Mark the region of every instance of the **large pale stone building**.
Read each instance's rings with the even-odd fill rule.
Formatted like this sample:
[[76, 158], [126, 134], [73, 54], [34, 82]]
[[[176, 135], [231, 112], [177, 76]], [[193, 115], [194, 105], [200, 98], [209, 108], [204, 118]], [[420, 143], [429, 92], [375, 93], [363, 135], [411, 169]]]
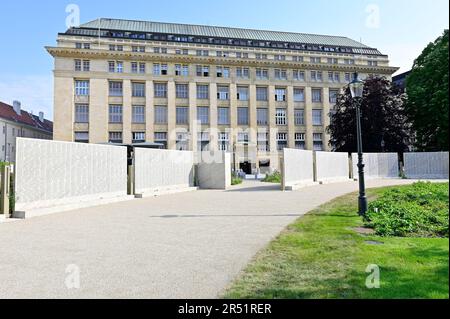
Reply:
[[48, 52], [55, 58], [54, 81], [55, 85], [54, 136], [55, 140], [101, 143], [159, 142], [170, 149], [191, 150], [226, 150], [234, 153], [233, 160], [235, 167], [248, 171], [257, 168], [278, 168], [278, 152], [286, 147], [320, 150], [329, 150], [326, 128], [336, 95], [350, 81], [354, 72], [358, 72], [363, 78], [369, 76], [384, 76], [390, 79], [397, 68], [390, 67], [388, 57], [377, 50], [345, 37], [192, 25], [106, 19], [99, 19], [58, 34], [57, 47], [47, 47]]

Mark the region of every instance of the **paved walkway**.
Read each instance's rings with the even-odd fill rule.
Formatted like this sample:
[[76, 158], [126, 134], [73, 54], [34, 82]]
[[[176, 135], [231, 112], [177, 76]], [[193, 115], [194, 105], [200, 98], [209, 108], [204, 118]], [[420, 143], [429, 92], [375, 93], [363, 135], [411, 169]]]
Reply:
[[[239, 273], [257, 252], [265, 246], [287, 226], [300, 216], [335, 197], [357, 190], [358, 183], [348, 182], [308, 187], [296, 192], [280, 192], [277, 186], [254, 182], [247, 182], [241, 186], [228, 191], [200, 191], [118, 203], [31, 219], [18, 222], [0, 224], [0, 299], [5, 298], [215, 298]], [[80, 272], [80, 289], [68, 289], [65, 284], [68, 274], [74, 275], [76, 268], [66, 268], [72, 264], [77, 266]], [[367, 183], [369, 187], [410, 183], [404, 180], [372, 180]]]

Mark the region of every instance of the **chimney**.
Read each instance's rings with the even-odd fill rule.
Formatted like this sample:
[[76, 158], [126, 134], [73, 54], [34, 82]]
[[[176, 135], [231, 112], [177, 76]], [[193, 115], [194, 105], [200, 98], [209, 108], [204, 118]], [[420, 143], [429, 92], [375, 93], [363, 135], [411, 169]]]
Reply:
[[44, 121], [44, 112], [39, 112], [39, 120], [42, 124]]
[[21, 102], [19, 101], [15, 101], [17, 100], [13, 101], [13, 108], [15, 112], [19, 115], [21, 115]]

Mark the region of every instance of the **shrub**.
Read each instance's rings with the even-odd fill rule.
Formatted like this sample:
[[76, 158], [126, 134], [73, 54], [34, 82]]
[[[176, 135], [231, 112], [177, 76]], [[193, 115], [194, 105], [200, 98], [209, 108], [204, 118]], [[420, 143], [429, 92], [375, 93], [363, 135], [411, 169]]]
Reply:
[[274, 173], [270, 174], [267, 175], [263, 180], [263, 182], [272, 183], [280, 183], [281, 185], [282, 180], [282, 176], [280, 172], [276, 171]]
[[233, 186], [236, 185], [242, 184], [243, 181], [242, 178], [241, 178], [234, 173], [232, 173], [231, 183]]
[[385, 236], [416, 237], [449, 237], [449, 184], [436, 184], [420, 182], [409, 186], [392, 188], [383, 192], [378, 199], [370, 204], [368, 212], [365, 218], [366, 226], [373, 228], [378, 235]]

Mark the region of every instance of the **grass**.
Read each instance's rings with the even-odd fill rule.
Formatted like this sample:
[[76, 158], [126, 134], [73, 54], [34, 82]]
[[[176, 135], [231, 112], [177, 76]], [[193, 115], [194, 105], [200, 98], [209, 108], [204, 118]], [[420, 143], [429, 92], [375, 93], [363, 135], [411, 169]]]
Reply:
[[269, 174], [262, 180], [263, 182], [272, 183], [276, 183], [281, 184], [282, 181], [282, 177], [280, 172], [273, 172], [275, 173]]
[[[224, 294], [224, 298], [248, 299], [253, 298], [285, 298], [294, 299], [298, 298], [313, 299], [325, 298], [336, 299], [384, 298], [388, 299], [407, 298], [449, 298], [449, 238], [421, 238], [381, 237], [374, 235], [362, 235], [354, 231], [354, 228], [363, 226], [363, 221], [357, 214], [356, 194], [351, 194], [324, 205], [296, 221], [265, 249], [260, 252], [241, 275]], [[377, 264], [380, 268], [380, 289], [367, 289], [365, 283], [368, 275], [365, 271], [368, 264]], [[369, 199], [373, 200], [386, 189], [376, 189], [368, 191]], [[365, 241], [380, 241], [383, 245], [370, 245]]]
[[239, 185], [243, 183], [243, 179], [236, 175], [237, 174], [232, 173], [231, 184], [231, 185], [236, 186], [234, 185]]

